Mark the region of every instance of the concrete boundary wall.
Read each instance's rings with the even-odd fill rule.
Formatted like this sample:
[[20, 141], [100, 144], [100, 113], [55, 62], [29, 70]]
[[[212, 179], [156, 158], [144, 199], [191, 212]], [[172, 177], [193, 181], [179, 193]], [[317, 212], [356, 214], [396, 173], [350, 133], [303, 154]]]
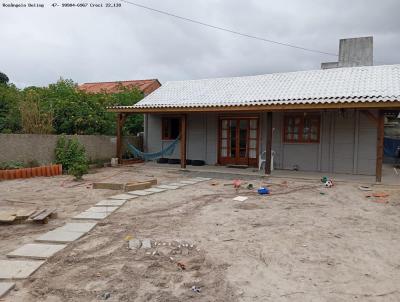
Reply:
[[[55, 156], [54, 152], [57, 140], [61, 136], [57, 135], [25, 134], [0, 134], [0, 162], [18, 161], [26, 163], [30, 161], [35, 160], [42, 164], [53, 162], [55, 161]], [[100, 160], [109, 159], [116, 156], [116, 136], [94, 135], [67, 135], [68, 138], [75, 137], [85, 146], [87, 155], [90, 160]], [[125, 136], [123, 142], [123, 150], [126, 150], [126, 143], [129, 142], [142, 150], [142, 140], [140, 137], [132, 136]]]

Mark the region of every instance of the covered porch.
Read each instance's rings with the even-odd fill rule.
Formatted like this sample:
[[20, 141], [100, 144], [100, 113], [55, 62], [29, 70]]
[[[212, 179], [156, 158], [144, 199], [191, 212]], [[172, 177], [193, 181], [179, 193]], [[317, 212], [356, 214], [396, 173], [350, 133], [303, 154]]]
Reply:
[[[257, 106], [259, 110], [255, 113], [253, 105], [246, 108], [242, 106], [215, 108], [176, 108], [150, 109], [129, 107], [111, 108], [109, 110], [117, 113], [117, 147], [116, 154], [118, 158], [122, 159], [122, 128], [127, 116], [134, 114], [145, 114], [145, 129], [157, 128], [152, 120], [156, 116], [162, 125], [162, 117], [172, 116], [179, 121], [179, 147], [176, 153], [180, 160], [180, 169], [187, 169], [188, 149], [196, 149], [194, 142], [209, 134], [212, 128], [215, 133], [211, 136], [212, 146], [207, 139], [199, 143], [207, 145], [204, 152], [209, 153], [215, 153], [216, 161], [204, 167], [214, 167], [223, 171], [235, 171], [230, 168], [222, 167], [225, 163], [220, 161], [223, 150], [221, 121], [228, 117], [240, 120], [255, 116], [259, 116], [256, 145], [256, 159], [253, 163], [254, 167], [258, 166], [261, 154], [265, 155], [265, 163], [262, 171], [263, 175], [285, 176], [288, 172], [316, 177], [329, 174], [349, 175], [343, 178], [350, 178], [354, 176], [359, 179], [363, 175], [353, 175], [349, 173], [339, 173], [333, 170], [323, 170], [323, 157], [319, 156], [317, 165], [320, 171], [288, 171], [287, 166], [281, 165], [275, 170], [271, 171], [271, 156], [274, 150], [279, 150], [278, 142], [284, 133], [283, 124], [280, 132], [276, 130], [282, 122], [284, 113], [305, 115], [312, 115], [319, 111], [322, 115], [337, 114], [343, 114], [347, 112], [357, 112], [358, 119], [366, 120], [375, 128], [373, 140], [369, 142], [369, 148], [373, 149], [374, 157], [372, 161], [374, 165], [373, 171], [374, 177], [365, 176], [365, 180], [373, 178], [377, 182], [381, 182], [383, 174], [382, 162], [383, 156], [384, 121], [384, 110], [393, 108], [392, 103], [380, 103], [363, 103], [321, 104], [273, 106]], [[192, 134], [194, 125], [199, 122], [193, 120], [192, 115], [205, 115], [206, 125], [211, 118], [214, 122], [205, 131], [197, 131], [197, 139], [189, 139], [190, 143], [188, 147], [188, 132]], [[160, 141], [163, 134], [153, 130], [144, 134], [147, 142], [152, 139]], [[246, 169], [238, 169], [238, 173], [248, 172], [261, 174], [252, 167]], [[319, 137], [336, 135], [322, 130], [318, 134], [318, 145], [320, 142]], [[250, 141], [250, 135], [245, 153], [249, 155], [251, 151]], [[305, 149], [312, 145], [306, 142], [301, 144]], [[286, 141], [287, 148], [293, 148], [294, 144]], [[320, 144], [317, 148], [321, 152], [325, 145]], [[353, 133], [354, 141], [358, 143], [359, 139]], [[250, 121], [248, 126], [249, 134], [252, 128]], [[331, 145], [329, 153], [335, 153]], [[203, 167], [196, 167], [195, 169], [206, 169]], [[144, 152], [150, 151], [147, 147]], [[368, 170], [372, 168], [369, 163]], [[359, 146], [362, 152], [363, 146]]]

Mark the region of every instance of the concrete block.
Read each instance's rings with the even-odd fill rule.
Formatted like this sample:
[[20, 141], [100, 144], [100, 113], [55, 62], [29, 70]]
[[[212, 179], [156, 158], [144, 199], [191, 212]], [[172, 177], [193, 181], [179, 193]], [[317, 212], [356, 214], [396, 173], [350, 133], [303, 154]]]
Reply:
[[23, 279], [27, 278], [37, 270], [45, 261], [23, 260], [0, 260], [0, 279]]
[[129, 249], [137, 250], [138, 249], [142, 246], [142, 242], [138, 239], [132, 239], [134, 240], [129, 240], [128, 245], [129, 243]]
[[103, 213], [111, 213], [118, 209], [120, 207], [104, 206], [105, 207], [95, 206], [97, 207], [92, 207], [86, 210], [85, 212]]
[[188, 180], [182, 180], [184, 181], [180, 181], [180, 183], [187, 184], [195, 184], [199, 182], [200, 181]]
[[81, 232], [75, 232], [67, 231], [60, 229], [56, 229], [54, 230], [46, 233], [37, 238], [35, 241], [40, 242], [62, 243], [67, 243], [72, 242], [80, 238], [87, 233]]
[[118, 190], [123, 190], [125, 185], [120, 183], [93, 183], [93, 189], [101, 189]]
[[143, 182], [131, 183], [127, 183], [124, 189], [125, 189], [125, 191], [141, 190], [149, 188], [153, 185], [153, 183], [149, 181], [150, 182]]
[[166, 189], [158, 188], [151, 188], [144, 190], [147, 192], [158, 193], [166, 191]]
[[128, 200], [131, 199], [136, 198], [131, 196], [133, 195], [127, 194], [118, 194], [120, 195], [115, 195], [108, 198], [111, 199], [124, 200]]
[[[127, 200], [122, 200], [124, 199], [118, 200], [114, 200], [106, 199], [108, 200], [103, 200], [94, 205], [97, 206], [117, 206], [117, 207], [121, 206], [126, 203]], [[131, 197], [135, 198], [134, 196]]]
[[91, 212], [85, 211], [73, 217], [73, 219], [79, 219], [86, 220], [84, 219], [91, 220], [101, 220], [105, 218], [111, 214], [112, 213], [100, 212], [101, 213], [95, 212]]
[[74, 223], [67, 223], [63, 226], [56, 229], [59, 230], [73, 232], [86, 233], [90, 231], [95, 227], [97, 223], [95, 222], [78, 222]]
[[206, 181], [212, 180], [212, 178], [200, 177], [195, 177], [197, 178], [193, 178], [193, 180], [197, 180]]
[[2, 298], [10, 291], [15, 287], [15, 283], [11, 282], [0, 282], [0, 299]]
[[137, 191], [133, 191], [127, 192], [128, 194], [140, 196], [144, 196], [152, 194], [154, 194], [154, 192], [149, 192], [145, 190], [135, 190]]
[[66, 245], [59, 244], [53, 245], [55, 244], [42, 244], [32, 243], [30, 244], [26, 244], [7, 254], [7, 257], [21, 257], [40, 260], [44, 260], [52, 256], [59, 251], [66, 247]]
[[174, 190], [179, 188], [179, 186], [165, 185], [160, 185], [154, 188], [157, 188], [169, 190]]
[[189, 184], [182, 183], [178, 182], [180, 183], [176, 182], [178, 183], [170, 183], [169, 185], [173, 186], [184, 187], [182, 186], [186, 186]]
[[149, 239], [143, 239], [141, 243], [142, 243], [142, 248], [145, 249], [150, 249], [152, 247], [151, 242], [151, 240]]

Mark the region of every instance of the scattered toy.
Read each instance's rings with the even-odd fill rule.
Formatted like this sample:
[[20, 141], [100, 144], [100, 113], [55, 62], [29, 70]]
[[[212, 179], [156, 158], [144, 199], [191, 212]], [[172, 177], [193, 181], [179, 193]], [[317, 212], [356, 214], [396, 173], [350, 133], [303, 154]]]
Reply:
[[191, 290], [195, 292], [200, 293], [201, 289], [198, 287], [194, 285], [193, 285], [191, 289]]
[[270, 193], [269, 189], [266, 187], [261, 187], [258, 189], [258, 193], [261, 195], [266, 195]]
[[237, 179], [233, 181], [233, 185], [236, 190], [237, 191], [238, 191], [241, 185], [241, 181]]
[[254, 187], [252, 183], [250, 183], [247, 185], [247, 189], [250, 190], [254, 189]]

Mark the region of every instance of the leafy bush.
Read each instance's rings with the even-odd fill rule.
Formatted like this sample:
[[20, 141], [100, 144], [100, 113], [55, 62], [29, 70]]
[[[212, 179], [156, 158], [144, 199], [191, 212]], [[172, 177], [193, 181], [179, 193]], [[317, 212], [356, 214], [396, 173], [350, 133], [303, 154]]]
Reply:
[[87, 164], [79, 163], [73, 163], [69, 170], [69, 174], [74, 176], [76, 180], [78, 180], [82, 179], [82, 176], [88, 172], [88, 166]]
[[8, 162], [0, 162], [0, 170], [4, 170], [15, 169], [24, 168], [25, 166], [26, 165], [22, 162], [12, 161]]
[[84, 146], [75, 138], [69, 139], [62, 135], [58, 140], [56, 145], [55, 154], [57, 163], [62, 164], [64, 170], [70, 174], [76, 177], [76, 179], [81, 179], [83, 175], [88, 172], [88, 159], [87, 159]]

